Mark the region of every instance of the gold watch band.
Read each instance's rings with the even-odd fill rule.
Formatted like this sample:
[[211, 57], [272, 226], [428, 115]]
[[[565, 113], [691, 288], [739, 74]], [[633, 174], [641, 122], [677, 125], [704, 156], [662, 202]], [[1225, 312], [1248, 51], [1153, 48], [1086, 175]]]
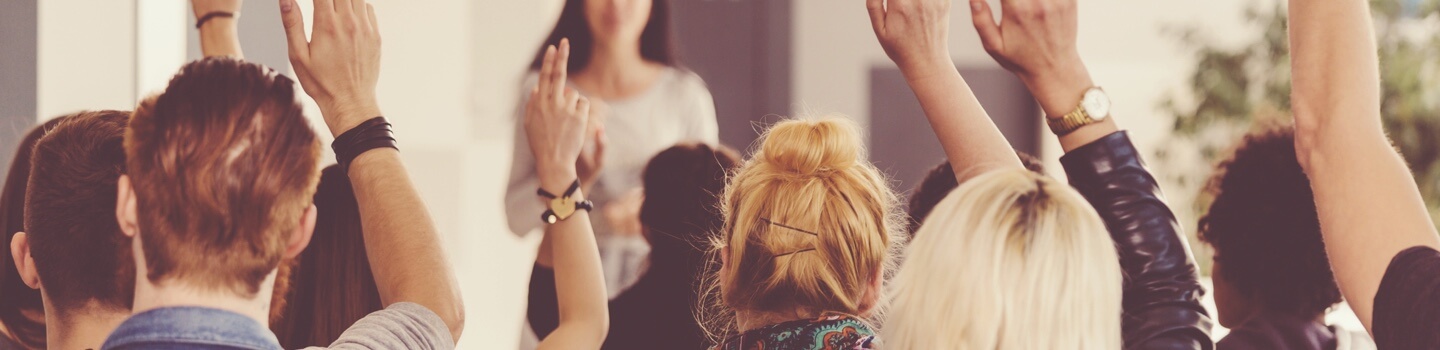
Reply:
[[1080, 128], [1093, 123], [1097, 121], [1088, 115], [1084, 108], [1078, 106], [1075, 110], [1059, 118], [1047, 118], [1047, 123], [1053, 133], [1059, 136], [1063, 136], [1073, 132]]

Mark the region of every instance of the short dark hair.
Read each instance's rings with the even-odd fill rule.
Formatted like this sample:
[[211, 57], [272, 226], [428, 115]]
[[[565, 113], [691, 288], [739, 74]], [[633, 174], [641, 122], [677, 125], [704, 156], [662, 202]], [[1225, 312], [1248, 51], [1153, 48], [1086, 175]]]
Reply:
[[290, 289], [282, 316], [271, 326], [285, 349], [296, 349], [314, 346], [327, 346], [336, 339], [350, 326], [370, 313], [383, 309], [378, 290], [365, 249], [359, 211], [351, 183], [343, 167], [333, 165], [324, 169], [314, 199], [317, 210], [316, 227], [310, 244], [297, 258], [289, 280]]
[[[559, 45], [562, 39], [569, 38], [572, 53], [567, 67], [570, 72], [578, 72], [587, 67], [592, 57], [596, 41], [585, 11], [585, 0], [566, 0], [560, 16], [551, 32], [542, 44], [531, 65], [532, 70], [538, 70], [542, 68], [545, 50], [551, 45]], [[640, 40], [641, 57], [646, 60], [670, 66], [678, 66], [679, 64], [672, 36], [669, 0], [653, 0], [651, 11], [647, 25], [643, 31]]]
[[650, 160], [643, 172], [642, 179], [645, 195], [639, 215], [652, 246], [652, 251], [659, 252], [675, 250], [693, 252], [697, 256], [703, 253], [701, 248], [707, 236], [720, 230], [724, 220], [719, 211], [719, 197], [724, 190], [728, 176], [742, 163], [737, 152], [726, 147], [696, 143], [676, 145], [659, 153]]
[[[914, 188], [910, 194], [907, 213], [909, 217], [907, 232], [913, 236], [933, 208], [953, 190], [959, 186], [951, 163], [947, 160], [942, 162], [930, 170], [919, 185]], [[1045, 175], [1045, 170], [1042, 161], [1030, 154], [1017, 151], [1016, 154], [1026, 169], [1038, 174]]]
[[37, 142], [34, 150], [26, 200], [26, 230], [36, 268], [50, 302], [60, 310], [72, 310], [95, 300], [100, 306], [116, 310], [129, 310], [133, 301], [135, 266], [131, 251], [131, 240], [122, 234], [114, 215], [117, 201], [117, 183], [125, 168], [123, 139], [130, 112], [108, 110], [78, 113], [58, 124]]
[[318, 181], [320, 146], [317, 135], [303, 115], [293, 80], [266, 67], [234, 58], [218, 57], [188, 63], [170, 82], [164, 92], [139, 103], [125, 138], [128, 174], [135, 193], [138, 225], [149, 281], [160, 282], [166, 278], [184, 278], [205, 287], [247, 296], [258, 293], [262, 282], [280, 265], [290, 234], [311, 202]]
[[20, 140], [0, 194], [0, 230], [4, 230], [0, 235], [6, 247], [0, 250], [0, 301], [0, 322], [10, 333], [10, 337], [18, 343], [29, 348], [46, 348], [45, 324], [31, 319], [24, 313], [28, 312], [43, 313], [43, 302], [39, 291], [31, 288], [23, 281], [12, 259], [8, 245], [15, 233], [24, 231], [25, 199], [31, 168], [31, 157], [36, 142], [50, 129], [67, 117], [61, 117], [52, 119], [41, 125], [31, 128]]
[[1271, 310], [1305, 316], [1321, 313], [1342, 300], [1326, 255], [1310, 184], [1297, 159], [1292, 127], [1281, 126], [1264, 129], [1246, 136], [1230, 158], [1220, 163], [1206, 190], [1213, 198], [1208, 210], [1199, 221], [1198, 236], [1217, 250], [1215, 261], [1226, 267], [1217, 271], [1217, 277], [1229, 282], [1238, 292]]

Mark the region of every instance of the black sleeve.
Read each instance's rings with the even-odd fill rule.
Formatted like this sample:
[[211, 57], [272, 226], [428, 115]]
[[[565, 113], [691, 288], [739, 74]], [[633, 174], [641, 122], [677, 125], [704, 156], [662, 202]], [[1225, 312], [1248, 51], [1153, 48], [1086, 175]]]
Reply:
[[1214, 345], [1209, 335], [1212, 322], [1200, 302], [1204, 291], [1198, 280], [1197, 270], [1173, 213], [1164, 200], [1156, 180], [1145, 167], [1138, 153], [1125, 132], [1117, 132], [1067, 153], [1061, 160], [1071, 183], [1100, 214], [1115, 242], [1125, 280], [1123, 291], [1124, 314], [1122, 327], [1125, 349], [1212, 349]]
[[1388, 267], [1375, 297], [1372, 322], [1373, 334], [1377, 346], [1382, 349], [1440, 349], [1440, 252], [1427, 247], [1412, 247], [1396, 255]]
[[529, 286], [527, 317], [529, 323], [537, 338], [542, 340], [557, 328], [559, 323], [558, 304], [558, 295], [556, 289], [555, 274], [553, 269], [537, 265], [533, 268]]

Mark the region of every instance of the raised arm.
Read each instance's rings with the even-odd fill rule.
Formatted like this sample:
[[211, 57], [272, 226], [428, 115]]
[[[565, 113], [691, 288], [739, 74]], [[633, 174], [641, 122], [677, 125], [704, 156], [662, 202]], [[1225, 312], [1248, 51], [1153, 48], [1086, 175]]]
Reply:
[[[374, 148], [355, 157], [348, 170], [360, 212], [366, 249], [383, 303], [387, 305], [403, 302], [419, 304], [437, 314], [447, 325], [453, 340], [458, 341], [465, 322], [461, 292], [437, 230], [422, 200], [410, 180], [397, 151], [389, 148]], [[331, 132], [338, 136], [367, 120], [381, 115], [375, 91], [379, 73], [380, 39], [373, 7], [360, 0], [316, 0], [313, 42], [305, 40], [303, 20], [294, 0], [283, 0], [281, 6], [290, 49], [291, 62], [305, 91], [315, 99]]]
[[199, 39], [204, 57], [227, 56], [243, 58], [243, 52], [240, 45], [237, 26], [243, 0], [191, 0], [192, 9], [197, 22], [204, 20], [198, 28], [199, 32]]
[[[595, 349], [600, 347], [607, 335], [609, 322], [606, 289], [597, 246], [587, 210], [576, 210], [572, 216], [544, 227], [548, 247], [542, 247], [537, 263], [543, 265], [553, 262], [559, 315], [559, 326], [540, 343], [538, 349]], [[563, 39], [559, 47], [550, 47], [546, 52], [539, 83], [527, 103], [524, 127], [535, 162], [540, 189], [563, 198], [579, 177], [576, 163], [586, 138], [589, 101], [573, 90], [566, 88], [566, 69], [570, 51], [569, 41]], [[583, 189], [577, 189], [571, 198], [584, 198]], [[534, 220], [540, 220], [540, 213], [535, 213]]]
[[1022, 167], [1011, 146], [980, 105], [973, 92], [955, 68], [948, 47], [950, 0], [867, 0], [872, 26], [883, 48], [900, 69], [919, 100], [929, 122], [936, 133], [960, 182], [990, 170]]
[[1384, 134], [1380, 116], [1381, 93], [1376, 42], [1368, 2], [1361, 0], [1290, 0], [1289, 21], [1292, 68], [1292, 104], [1296, 128], [1297, 157], [1310, 178], [1326, 247], [1336, 279], [1344, 296], [1361, 320], [1371, 331], [1375, 297], [1391, 260], [1401, 251], [1415, 246], [1440, 247], [1440, 242], [1412, 175]]

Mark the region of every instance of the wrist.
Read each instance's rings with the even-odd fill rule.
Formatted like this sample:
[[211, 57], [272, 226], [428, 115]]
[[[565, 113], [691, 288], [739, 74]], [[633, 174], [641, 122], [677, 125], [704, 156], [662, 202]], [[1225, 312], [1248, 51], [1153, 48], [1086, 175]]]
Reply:
[[550, 193], [561, 195], [579, 178], [574, 168], [552, 167], [543, 167], [537, 167], [541, 188]]
[[927, 59], [919, 60], [915, 62], [898, 65], [902, 73], [908, 81], [920, 81], [932, 79], [938, 77], [943, 77], [951, 73], [958, 73], [958, 71], [948, 55], [935, 55]]
[[383, 115], [374, 98], [346, 100], [351, 101], [357, 100], [369, 102], [359, 103], [338, 102], [339, 101], [322, 104], [320, 109], [325, 121], [333, 136], [338, 136], [355, 127], [367, 120]]
[[1052, 118], [1063, 116], [1073, 111], [1080, 103], [1086, 91], [1095, 86], [1094, 82], [1084, 64], [1077, 58], [1050, 69], [1037, 73], [1021, 75], [1021, 79], [1033, 96], [1041, 106], [1047, 117]]

